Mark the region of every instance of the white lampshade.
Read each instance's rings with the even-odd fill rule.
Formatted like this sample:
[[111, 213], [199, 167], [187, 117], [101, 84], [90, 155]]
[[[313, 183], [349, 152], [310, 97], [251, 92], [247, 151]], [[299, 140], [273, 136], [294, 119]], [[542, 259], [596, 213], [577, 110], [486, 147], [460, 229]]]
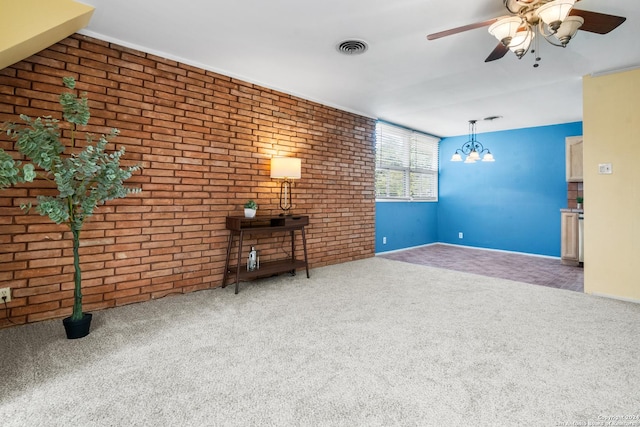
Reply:
[[553, 23], [564, 21], [571, 9], [575, 5], [575, 0], [555, 0], [541, 6], [537, 11], [538, 16], [543, 22], [553, 28]]
[[512, 38], [514, 37], [518, 29], [522, 24], [522, 20], [518, 17], [506, 17], [499, 20], [490, 26], [488, 30], [490, 34], [494, 36], [498, 40], [507, 46]]
[[275, 157], [271, 159], [271, 165], [270, 178], [278, 178], [299, 179], [301, 176], [301, 159], [289, 157]]
[[458, 153], [456, 153], [452, 156], [451, 161], [456, 162], [462, 162], [462, 158], [460, 154]]
[[579, 16], [569, 16], [564, 20], [559, 28], [555, 34], [555, 37], [565, 46], [575, 35], [584, 22], [583, 18]]
[[490, 152], [487, 152], [483, 157], [482, 161], [485, 162], [494, 162], [495, 160], [493, 156]]
[[509, 48], [518, 58], [522, 58], [527, 52], [535, 35], [534, 31], [527, 28], [522, 30], [518, 31], [511, 41]]
[[475, 150], [472, 150], [468, 156], [468, 158], [470, 158], [475, 161], [480, 159], [480, 157], [479, 153]]
[[532, 41], [535, 36], [534, 32], [528, 29], [524, 29], [517, 32], [513, 38], [508, 48], [513, 51], [522, 50], [526, 52], [528, 49]]
[[464, 163], [468, 163], [468, 164], [472, 163], [476, 163], [474, 162], [477, 161], [470, 156], [467, 156], [467, 157], [464, 162]]

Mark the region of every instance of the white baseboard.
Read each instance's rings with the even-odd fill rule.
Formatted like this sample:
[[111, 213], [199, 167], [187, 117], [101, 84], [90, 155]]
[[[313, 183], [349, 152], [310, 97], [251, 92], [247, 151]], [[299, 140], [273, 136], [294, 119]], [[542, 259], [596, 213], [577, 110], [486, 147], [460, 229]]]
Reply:
[[519, 255], [531, 256], [535, 257], [559, 260], [562, 258], [558, 257], [544, 255], [503, 250], [460, 245], [455, 244], [438, 242], [428, 244], [394, 250], [376, 253], [376, 255], [388, 254], [407, 250], [436, 245], [443, 245], [457, 247], [472, 249], [505, 253], [509, 253]]
[[515, 251], [512, 251], [496, 249], [477, 247], [461, 245], [446, 243], [436, 243], [438, 244], [459, 247], [489, 251], [514, 254], [521, 255], [531, 256], [550, 259], [558, 260], [562, 259], [559, 257], [549, 256], [545, 255], [528, 253]]
[[613, 295], [602, 293], [596, 292], [592, 292], [594, 293], [586, 293], [593, 296], [594, 296], [606, 298], [628, 302], [639, 304], [640, 304], [640, 300], [631, 298], [624, 297]]
[[389, 254], [393, 253], [400, 252], [412, 249], [423, 248], [421, 247], [426, 247], [438, 244], [442, 244], [441, 243], [435, 242], [433, 243], [427, 244], [410, 247], [393, 250], [380, 252], [376, 252], [375, 255]]

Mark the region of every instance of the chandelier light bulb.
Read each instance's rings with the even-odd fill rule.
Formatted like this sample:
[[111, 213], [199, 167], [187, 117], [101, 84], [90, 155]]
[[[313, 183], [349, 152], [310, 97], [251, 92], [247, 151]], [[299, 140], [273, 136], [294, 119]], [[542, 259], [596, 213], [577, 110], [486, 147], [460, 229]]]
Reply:
[[491, 152], [487, 152], [484, 156], [482, 160], [484, 162], [495, 162], [495, 160]]

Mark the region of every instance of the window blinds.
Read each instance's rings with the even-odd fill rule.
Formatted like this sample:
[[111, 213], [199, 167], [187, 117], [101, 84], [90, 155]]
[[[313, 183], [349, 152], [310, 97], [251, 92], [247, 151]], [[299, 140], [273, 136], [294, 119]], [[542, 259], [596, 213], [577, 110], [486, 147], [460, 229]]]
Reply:
[[419, 132], [382, 122], [378, 122], [376, 129], [376, 198], [381, 199], [412, 200], [423, 200], [436, 201], [438, 197], [438, 149], [439, 139]]

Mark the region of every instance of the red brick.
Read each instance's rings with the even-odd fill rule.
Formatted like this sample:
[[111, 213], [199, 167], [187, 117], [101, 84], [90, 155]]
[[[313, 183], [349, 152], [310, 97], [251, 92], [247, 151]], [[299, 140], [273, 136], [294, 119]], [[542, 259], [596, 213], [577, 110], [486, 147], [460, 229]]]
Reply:
[[150, 300], [151, 298], [150, 294], [142, 294], [133, 296], [129, 297], [119, 298], [116, 301], [116, 306], [128, 305], [128, 304], [144, 302]]
[[[83, 229], [81, 249], [86, 312], [219, 286], [225, 262], [228, 234], [224, 228], [224, 217], [229, 214], [242, 215], [242, 204], [251, 197], [267, 211], [278, 212], [278, 186], [269, 176], [269, 157], [294, 153], [303, 160], [303, 177], [296, 185], [296, 211], [312, 217], [307, 235], [310, 263], [315, 267], [374, 255], [374, 166], [373, 143], [375, 121], [185, 64], [77, 34], [32, 57], [0, 71], [0, 120], [12, 120], [20, 112], [35, 116], [45, 114], [61, 117], [56, 99], [61, 88], [61, 76], [74, 74], [81, 89], [88, 91], [92, 111], [91, 132], [103, 133], [116, 126], [122, 131], [114, 143], [127, 149], [123, 164], [143, 163], [144, 169], [129, 182], [144, 189], [142, 193], [102, 205]], [[38, 194], [56, 194], [52, 185], [41, 181], [0, 192], [0, 243], [5, 249], [0, 267], [0, 285], [15, 288], [10, 316], [17, 324], [67, 316], [71, 312], [73, 277], [69, 228], [48, 222], [48, 218], [24, 214], [16, 207]], [[255, 239], [266, 258], [281, 256], [281, 240]], [[325, 194], [322, 208], [315, 206], [316, 194]], [[0, 138], [0, 146], [11, 151], [12, 144]]]
[[11, 316], [19, 316], [28, 315], [36, 313], [42, 313], [58, 309], [60, 306], [60, 301], [51, 301], [43, 303], [35, 304], [30, 304], [22, 307], [12, 308], [11, 311]]
[[28, 298], [28, 305], [47, 303], [48, 302], [56, 302], [66, 298], [73, 298], [73, 293], [72, 289], [67, 291], [54, 292], [33, 296]]

